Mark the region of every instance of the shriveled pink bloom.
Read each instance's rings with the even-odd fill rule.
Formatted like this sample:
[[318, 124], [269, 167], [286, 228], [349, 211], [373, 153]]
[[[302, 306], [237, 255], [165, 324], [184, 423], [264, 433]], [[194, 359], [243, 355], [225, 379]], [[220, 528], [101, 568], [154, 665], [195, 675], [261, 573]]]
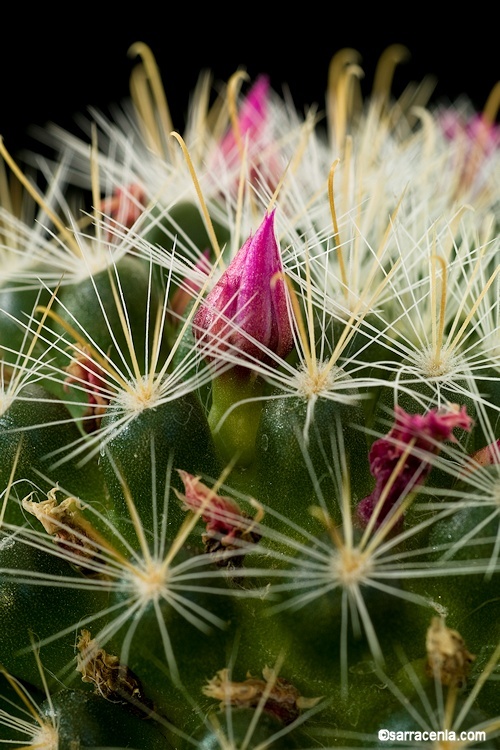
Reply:
[[293, 336], [288, 309], [286, 284], [284, 279], [280, 253], [274, 230], [275, 210], [267, 214], [255, 234], [249, 237], [201, 305], [193, 320], [193, 334], [199, 343], [209, 347], [211, 360], [229, 350], [247, 360], [252, 358], [262, 361], [273, 362], [270, 352], [282, 358], [287, 357], [293, 346]]
[[[440, 409], [433, 409], [424, 414], [409, 414], [396, 405], [394, 425], [386, 436], [375, 441], [369, 452], [370, 470], [376, 481], [374, 490], [357, 505], [357, 516], [363, 527], [367, 525], [373, 514], [377, 513], [375, 525], [379, 526], [397, 503], [401, 502], [415, 487], [424, 482], [432, 467], [432, 456], [438, 454], [444, 441], [456, 441], [453, 431], [456, 427], [468, 431], [472, 428], [472, 419], [467, 415], [465, 406], [447, 411]], [[391, 485], [381, 507], [377, 507], [388, 483]], [[406, 452], [406, 457], [395, 475], [397, 465]]]
[[[184, 485], [184, 495], [175, 490], [178, 497], [182, 500], [184, 509], [199, 513], [206, 526], [206, 530], [202, 537], [207, 551], [212, 553], [228, 550], [243, 549], [243, 543], [255, 543], [260, 538], [255, 529], [255, 520], [248, 516], [233, 499], [218, 494], [204, 484], [199, 477], [178, 469], [178, 473]], [[231, 556], [233, 564], [237, 556]]]
[[185, 509], [195, 512], [200, 512], [202, 520], [206, 523], [206, 533], [213, 535], [217, 534], [226, 537], [234, 537], [241, 523], [242, 513], [237, 503], [229, 497], [218, 495], [201, 481], [200, 477], [195, 476], [183, 470], [177, 470], [184, 484], [184, 495], [177, 494], [183, 500]]

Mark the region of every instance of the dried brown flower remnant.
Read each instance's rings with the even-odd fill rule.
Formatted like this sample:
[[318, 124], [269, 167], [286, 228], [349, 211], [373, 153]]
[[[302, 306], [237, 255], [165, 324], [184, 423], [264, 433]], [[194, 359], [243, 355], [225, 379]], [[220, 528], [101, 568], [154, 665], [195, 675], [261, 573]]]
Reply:
[[34, 502], [27, 497], [23, 499], [22, 504], [25, 510], [35, 516], [49, 535], [53, 537], [58, 545], [69, 553], [69, 560], [83, 575], [105, 577], [100, 571], [103, 563], [102, 556], [99, 552], [99, 536], [82, 513], [82, 504], [80, 500], [74, 497], [68, 497], [59, 503], [56, 497], [57, 488], [53, 488], [47, 494], [47, 499], [39, 502]]
[[438, 680], [442, 685], [460, 688], [464, 686], [472, 663], [476, 657], [467, 650], [463, 639], [457, 631], [447, 627], [442, 618], [433, 617], [427, 632], [426, 642], [427, 656], [427, 668], [428, 674]]
[[109, 654], [97, 644], [96, 640], [91, 638], [91, 632], [83, 628], [76, 644], [77, 652], [77, 664], [76, 669], [82, 676], [82, 681], [86, 683], [93, 683], [95, 687], [95, 692], [107, 700], [114, 702], [126, 701], [136, 705], [140, 704], [145, 707], [150, 705], [144, 699], [142, 686], [138, 678], [126, 665], [122, 664], [116, 655]]
[[23, 499], [22, 504], [24, 509], [36, 517], [49, 535], [67, 539], [71, 530], [77, 528], [79, 524], [77, 520], [81, 507], [81, 503], [77, 498], [69, 497], [59, 503], [56, 497], [57, 488], [53, 488], [48, 492], [46, 500], [37, 502], [30, 500], [29, 497]]
[[218, 671], [215, 677], [209, 680], [203, 691], [205, 695], [221, 701], [221, 709], [228, 705], [241, 708], [254, 708], [263, 702], [263, 710], [275, 716], [286, 725], [297, 719], [301, 711], [315, 706], [322, 698], [304, 698], [291, 683], [282, 677], [278, 677], [274, 670], [266, 666], [262, 671], [263, 679], [252, 677], [249, 673], [246, 680], [238, 682], [230, 680], [227, 668]]

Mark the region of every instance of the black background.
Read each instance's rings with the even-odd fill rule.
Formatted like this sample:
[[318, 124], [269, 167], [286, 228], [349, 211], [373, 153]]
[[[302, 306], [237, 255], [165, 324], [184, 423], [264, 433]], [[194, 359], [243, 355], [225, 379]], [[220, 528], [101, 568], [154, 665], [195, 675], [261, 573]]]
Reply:
[[226, 81], [239, 68], [244, 68], [252, 79], [260, 73], [269, 73], [273, 87], [280, 92], [286, 84], [299, 110], [314, 102], [323, 107], [330, 59], [337, 50], [350, 46], [360, 52], [365, 76], [362, 83], [366, 94], [370, 89], [374, 69], [381, 52], [392, 43], [406, 45], [411, 59], [397, 68], [393, 92], [398, 95], [409, 81], [419, 81], [428, 74], [437, 80], [433, 100], [454, 101], [463, 93], [480, 109], [500, 75], [496, 21], [481, 10], [481, 17], [470, 4], [460, 18], [458, 8], [439, 22], [433, 13], [420, 6], [399, 6], [392, 12], [373, 7], [369, 15], [358, 6], [340, 16], [333, 5], [312, 4], [299, 7], [293, 12], [289, 6], [269, 4], [264, 13], [253, 6], [232, 6], [226, 11], [207, 7], [162, 5], [156, 13], [148, 4], [119, 5], [115, 11], [105, 5], [79, 6], [73, 3], [60, 10], [12, 8], [8, 23], [3, 23], [3, 39], [0, 48], [0, 133], [9, 152], [18, 156], [23, 148], [36, 148], [37, 143], [30, 134], [30, 125], [51, 121], [78, 132], [74, 119], [75, 113], [84, 113], [89, 105], [105, 110], [110, 103], [118, 103], [128, 96], [129, 77], [134, 61], [128, 54], [129, 45], [141, 40], [150, 46], [159, 65], [175, 128], [182, 132], [188, 101], [201, 69], [211, 69], [215, 81]]

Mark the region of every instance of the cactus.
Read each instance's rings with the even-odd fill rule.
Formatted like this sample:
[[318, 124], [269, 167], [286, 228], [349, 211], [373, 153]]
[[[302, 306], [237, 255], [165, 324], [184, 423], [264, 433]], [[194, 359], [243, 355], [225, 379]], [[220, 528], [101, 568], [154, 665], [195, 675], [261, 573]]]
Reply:
[[214, 97], [209, 75], [201, 75], [182, 132], [174, 130], [153, 52], [137, 42], [130, 100], [114, 121], [93, 110], [79, 136], [47, 125], [51, 157], [38, 157], [36, 180], [24, 172], [3, 143], [0, 265], [0, 608], [0, 742], [8, 747], [251, 750], [350, 747], [500, 747], [498, 684], [500, 652], [500, 438], [500, 300], [498, 83], [480, 114], [465, 100], [448, 108], [432, 102], [427, 81], [394, 99], [389, 81], [406, 50], [395, 44], [381, 56], [372, 95], [361, 97], [359, 56], [343, 49], [332, 58], [324, 117], [314, 108], [302, 115], [274, 91], [266, 74], [251, 83], [240, 69]]

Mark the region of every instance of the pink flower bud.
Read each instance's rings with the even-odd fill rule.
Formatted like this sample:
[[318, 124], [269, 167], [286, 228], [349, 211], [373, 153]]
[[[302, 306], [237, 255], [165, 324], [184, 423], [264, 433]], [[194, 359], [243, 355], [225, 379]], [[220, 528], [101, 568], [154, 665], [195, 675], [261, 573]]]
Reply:
[[[270, 86], [269, 78], [262, 74], [256, 80], [243, 102], [238, 117], [238, 124], [240, 135], [243, 141], [247, 136], [251, 145], [260, 144], [267, 129], [268, 115], [268, 102]], [[228, 164], [238, 152], [234, 131], [230, 129], [220, 143], [220, 150]]]
[[293, 337], [287, 302], [287, 290], [282, 268], [280, 252], [274, 233], [274, 211], [266, 215], [256, 233], [245, 242], [217, 283], [201, 305], [193, 320], [193, 333], [198, 342], [209, 346], [212, 358], [229, 350], [247, 360], [253, 358], [260, 361], [273, 362], [272, 354], [285, 358], [293, 347]]
[[224, 175], [229, 173], [234, 181], [231, 187], [236, 195], [239, 185], [241, 159], [245, 148], [248, 161], [247, 177], [250, 183], [257, 185], [266, 184], [272, 194], [283, 172], [283, 165], [278, 156], [279, 148], [273, 131], [269, 108], [271, 87], [269, 77], [261, 74], [256, 80], [243, 100], [237, 116], [237, 128], [231, 125], [220, 142], [214, 154], [214, 160], [210, 171]]
[[[433, 409], [423, 415], [406, 413], [402, 408], [395, 406], [395, 423], [386, 436], [375, 441], [370, 450], [370, 470], [376, 481], [375, 489], [357, 505], [357, 515], [363, 526], [367, 525], [374, 512], [377, 513], [376, 527], [380, 525], [394, 506], [404, 498], [413, 489], [424, 482], [432, 467], [431, 456], [439, 453], [441, 443], [447, 440], [456, 441], [452, 431], [457, 427], [469, 431], [472, 426], [472, 419], [467, 415], [465, 407], [448, 411]], [[377, 507], [388, 483], [390, 487], [381, 507]], [[407, 451], [401, 466], [397, 465]], [[422, 453], [429, 454], [427, 459]]]

